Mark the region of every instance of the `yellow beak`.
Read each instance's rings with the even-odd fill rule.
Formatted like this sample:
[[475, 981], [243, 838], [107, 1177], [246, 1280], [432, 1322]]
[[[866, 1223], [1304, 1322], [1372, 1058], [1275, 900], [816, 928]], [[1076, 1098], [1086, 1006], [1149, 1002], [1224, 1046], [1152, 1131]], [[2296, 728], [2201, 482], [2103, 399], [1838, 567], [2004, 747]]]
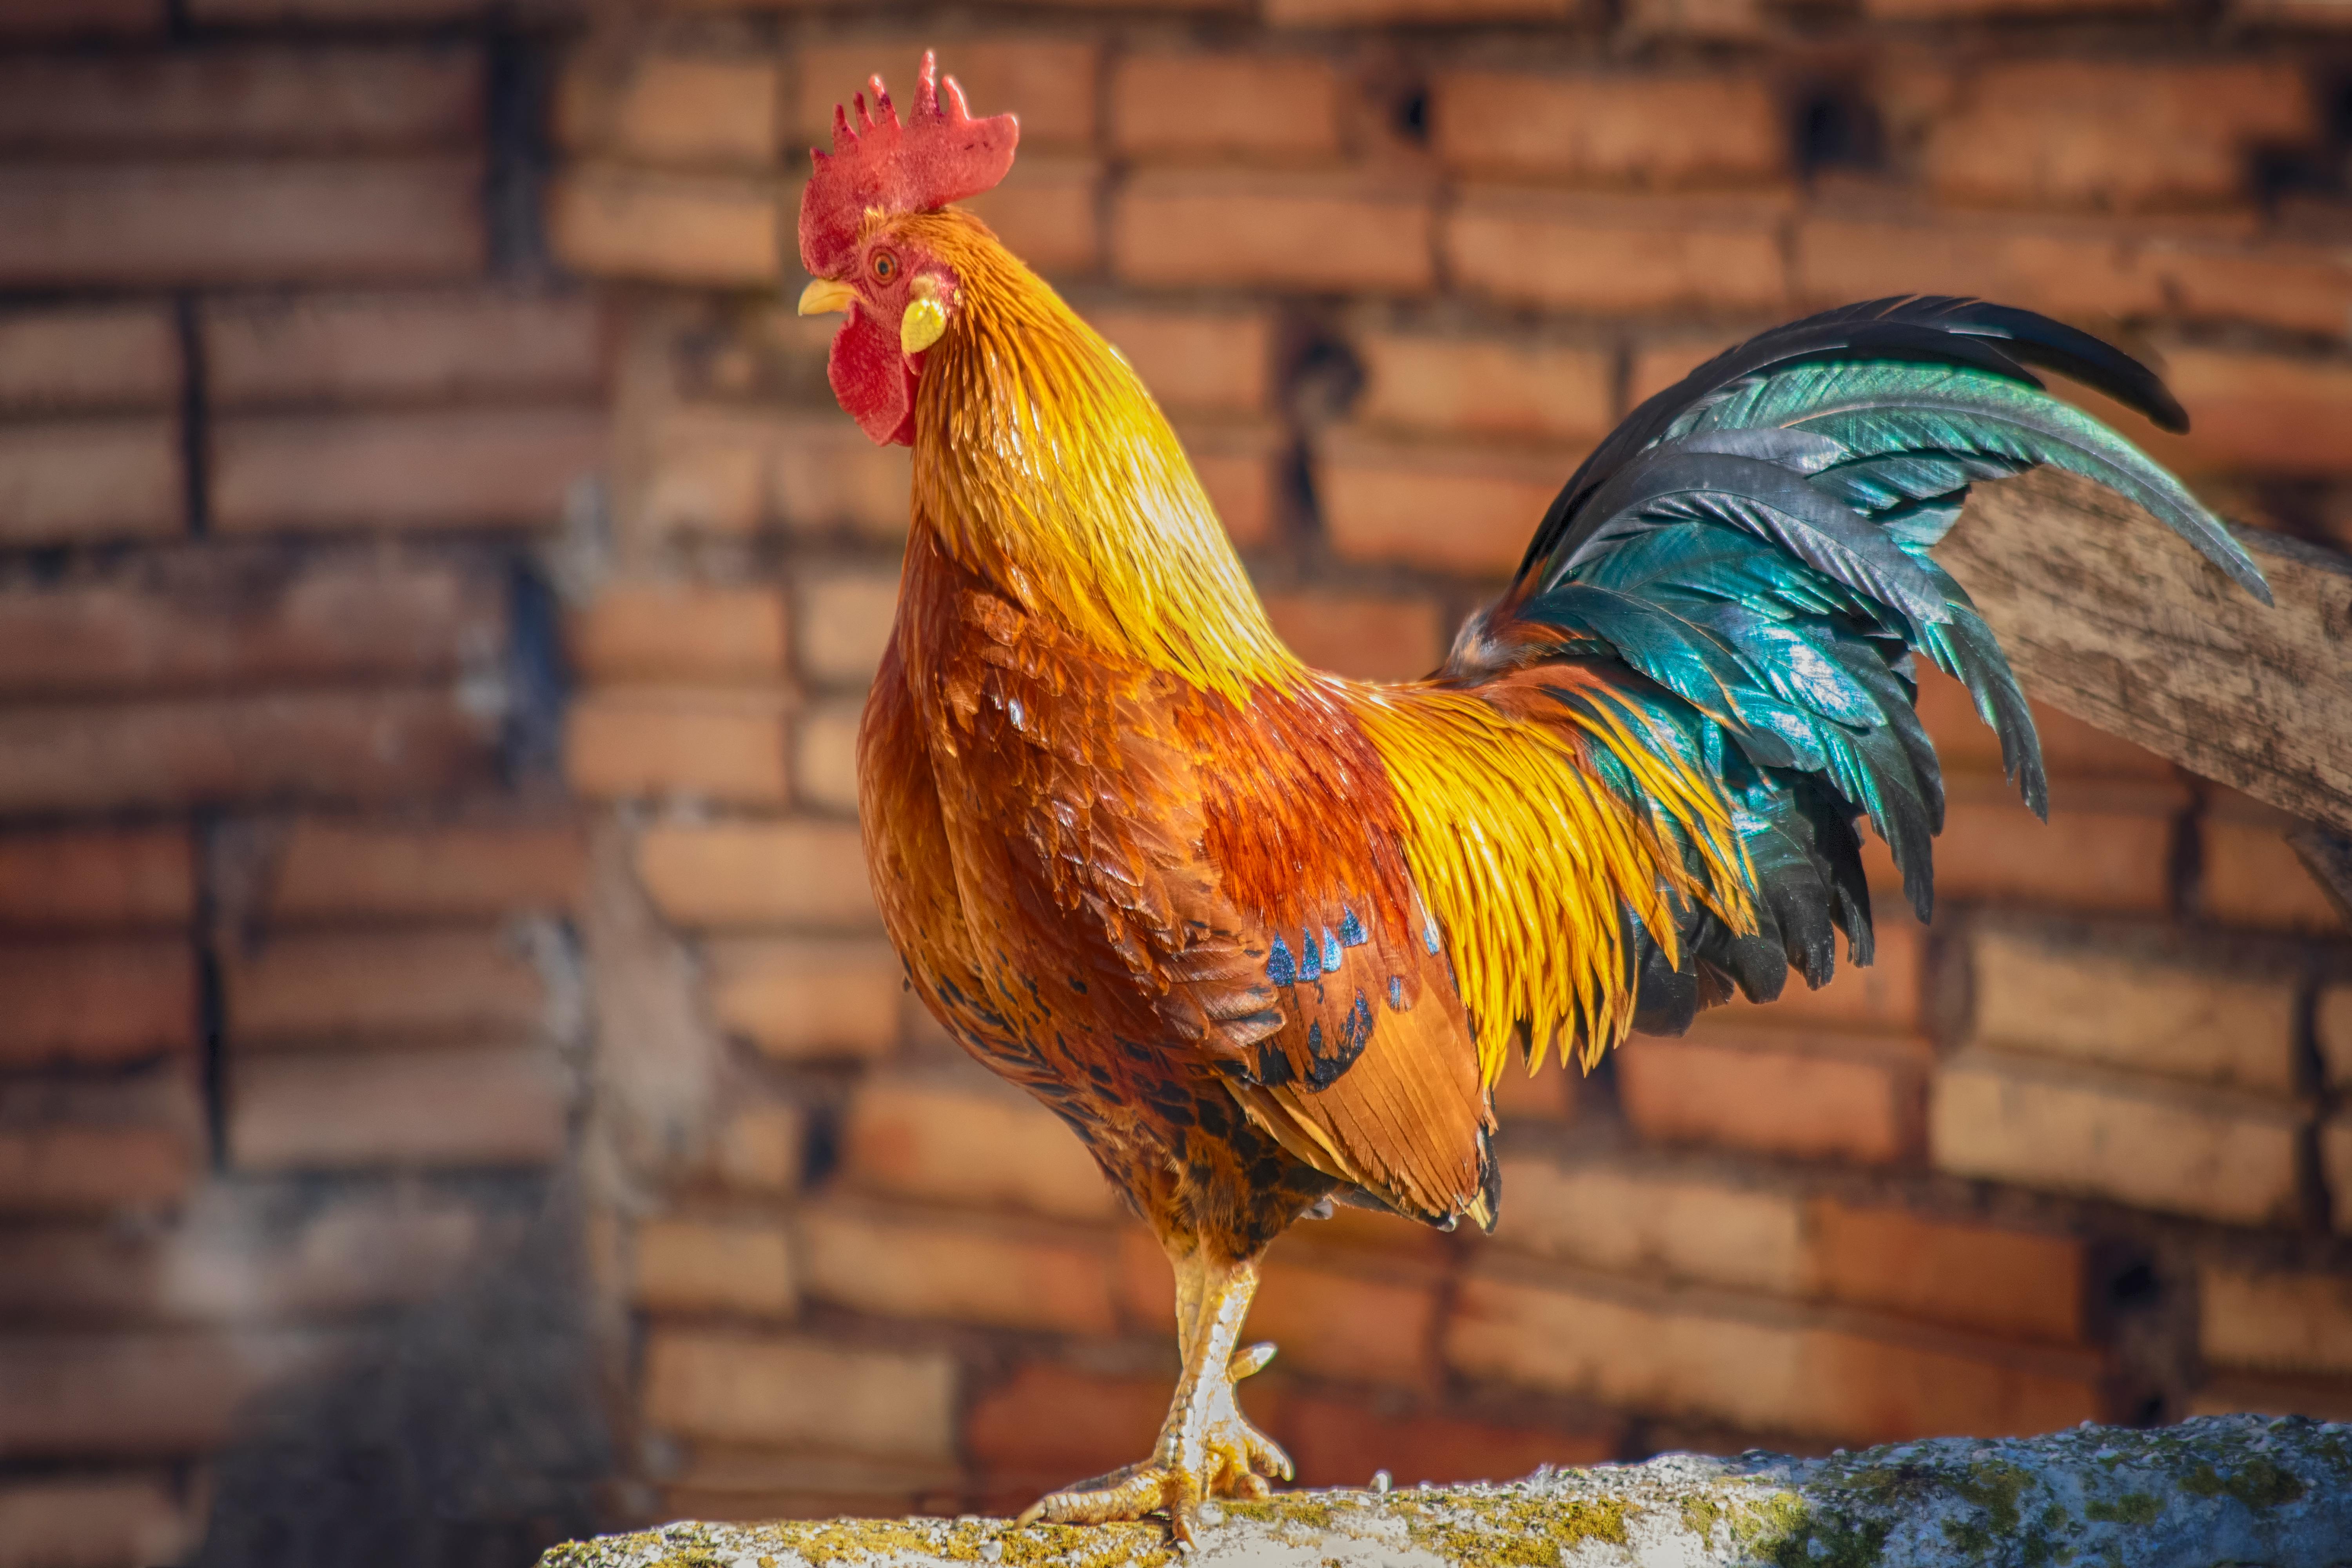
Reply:
[[812, 280], [800, 297], [796, 313], [803, 316], [850, 310], [856, 300], [856, 291], [847, 283], [819, 278]]

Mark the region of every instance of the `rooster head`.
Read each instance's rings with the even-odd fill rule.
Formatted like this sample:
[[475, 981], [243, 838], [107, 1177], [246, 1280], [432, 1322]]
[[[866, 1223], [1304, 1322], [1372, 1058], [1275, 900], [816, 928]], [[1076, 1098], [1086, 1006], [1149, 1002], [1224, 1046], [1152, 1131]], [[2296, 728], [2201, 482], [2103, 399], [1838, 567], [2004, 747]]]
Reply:
[[903, 127], [879, 75], [870, 79], [871, 108], [863, 93], [855, 97], [856, 126], [847, 106], [835, 106], [832, 153], [812, 149], [814, 171], [803, 196], [799, 223], [800, 257], [814, 279], [800, 298], [799, 313], [847, 312], [829, 355], [828, 378], [839, 402], [877, 444], [912, 444], [915, 392], [925, 353], [945, 333], [957, 308], [960, 286], [954, 269], [894, 221], [984, 192], [999, 183], [1011, 167], [1019, 132], [1011, 113], [976, 120], [953, 78], [940, 81], [934, 54], [925, 52], [913, 110]]

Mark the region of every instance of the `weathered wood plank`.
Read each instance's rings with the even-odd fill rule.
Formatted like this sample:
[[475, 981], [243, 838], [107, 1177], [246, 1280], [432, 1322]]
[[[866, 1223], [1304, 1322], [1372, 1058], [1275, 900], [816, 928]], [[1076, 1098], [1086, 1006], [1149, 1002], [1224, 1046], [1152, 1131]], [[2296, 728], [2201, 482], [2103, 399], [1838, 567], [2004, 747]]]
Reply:
[[2300, 817], [2352, 832], [2352, 560], [2256, 529], [2236, 530], [2270, 580], [2277, 604], [2265, 608], [2146, 512], [2092, 483], [2050, 468], [1977, 489], [1962, 520], [1935, 554], [1978, 602], [2030, 693], [2062, 710]]

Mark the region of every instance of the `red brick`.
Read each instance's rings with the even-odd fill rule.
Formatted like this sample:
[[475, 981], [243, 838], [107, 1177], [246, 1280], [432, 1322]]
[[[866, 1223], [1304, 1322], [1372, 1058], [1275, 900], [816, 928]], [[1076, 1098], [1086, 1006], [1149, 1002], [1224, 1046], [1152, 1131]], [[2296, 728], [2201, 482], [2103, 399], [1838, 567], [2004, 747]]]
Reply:
[[955, 1366], [945, 1352], [856, 1349], [814, 1340], [765, 1336], [733, 1330], [657, 1330], [647, 1340], [641, 1405], [648, 1426], [688, 1437], [866, 1456], [944, 1460], [953, 1458]]
[[638, 871], [656, 906], [668, 920], [691, 929], [782, 926], [856, 931], [879, 929], [856, 827], [812, 820], [656, 826], [644, 832], [637, 854]]
[[1893, 21], [1923, 21], [1985, 17], [2058, 17], [2084, 14], [2114, 14], [2132, 12], [2159, 12], [2166, 8], [2164, 0], [1864, 0], [1865, 16]]
[[212, 1191], [171, 1229], [94, 1224], [18, 1226], [0, 1237], [0, 1312], [15, 1322], [87, 1328], [101, 1325], [317, 1321], [420, 1303], [445, 1290], [477, 1258], [490, 1232], [480, 1211], [463, 1196], [347, 1190], [304, 1205], [299, 1219], [287, 1214], [281, 1194], [248, 1189]]
[[2352, 1374], [2352, 1279], [2339, 1273], [2279, 1271], [2264, 1272], [2209, 1265], [2199, 1272], [2199, 1350], [2209, 1363], [2275, 1371]]
[[1266, 20], [1279, 26], [1319, 26], [1399, 22], [1554, 21], [1579, 16], [1586, 9], [1581, 0], [1265, 0]]
[[1358, 1256], [1412, 1261], [1442, 1268], [1456, 1251], [1448, 1233], [1404, 1216], [1334, 1203], [1333, 1215], [1289, 1233], [1296, 1240], [1285, 1249], [1289, 1255], [1308, 1261], [1320, 1258], [1343, 1264]]
[[1935, 1166], [1951, 1173], [2244, 1225], [2292, 1224], [2299, 1210], [2295, 1150], [2309, 1117], [2291, 1102], [2201, 1086], [2177, 1085], [2160, 1079], [1976, 1048], [1961, 1052], [1938, 1068], [1929, 1100], [1929, 1137]]
[[56, 1122], [31, 1128], [0, 1126], [0, 1214], [100, 1214], [126, 1209], [152, 1209], [178, 1204], [193, 1185], [201, 1155], [192, 1132], [185, 1128], [147, 1125], [73, 1124]]
[[2257, 248], [2185, 241], [2150, 246], [2142, 254], [2142, 265], [2157, 276], [2168, 301], [2168, 314], [2190, 320], [2248, 321], [2342, 340], [2352, 329], [2352, 262], [2335, 248], [2273, 240]]
[[774, 165], [780, 153], [781, 74], [773, 61], [614, 51], [592, 47], [576, 51], [563, 73], [556, 105], [557, 136], [571, 152], [664, 165]]
[[454, 921], [499, 917], [520, 910], [563, 911], [577, 909], [585, 899], [586, 850], [575, 828], [528, 825], [411, 826], [306, 817], [295, 821], [277, 851], [263, 894], [264, 910], [275, 921], [371, 919]]
[[[2238, 350], [2185, 346], [2169, 349], [2164, 361], [2168, 380], [2191, 415], [2193, 432], [2180, 442], [2180, 465], [2198, 469], [2217, 468], [2328, 478], [2352, 477], [2352, 447], [2340, 437], [2352, 416], [2352, 365], [2332, 360], [2294, 358]], [[2152, 442], [2158, 456], [2171, 461], [2171, 449]]]
[[1738, 1021], [1778, 1028], [1808, 1024], [1827, 1028], [1903, 1034], [1917, 1031], [1921, 1021], [1921, 977], [1927, 934], [1904, 904], [1884, 899], [1875, 904], [1874, 925], [1874, 953], [1872, 964], [1859, 967], [1849, 960], [1841, 938], [1834, 973], [1829, 983], [1818, 990], [1809, 988], [1802, 976], [1792, 969], [1780, 996], [1769, 1004], [1752, 1005], [1738, 997], [1709, 1021]]
[[786, 728], [787, 701], [783, 694], [671, 688], [614, 688], [583, 696], [573, 703], [565, 719], [564, 763], [565, 776], [579, 795], [594, 800], [665, 797], [752, 806], [785, 805], [790, 799]]
[[1272, 542], [1287, 508], [1287, 467], [1291, 451], [1286, 432], [1271, 423], [1187, 423], [1177, 430], [1204, 491], [1235, 548], [1250, 550]]
[[1798, 1197], [1785, 1191], [1734, 1184], [1720, 1178], [1628, 1165], [1619, 1161], [1563, 1162], [1534, 1156], [1512, 1156], [1504, 1161], [1505, 1214], [1496, 1234], [1499, 1245], [1589, 1268], [1790, 1297], [1804, 1293], [1804, 1212]]
[[2352, 1422], [2352, 1378], [2318, 1378], [2307, 1376], [2267, 1377], [2234, 1373], [2210, 1377], [2191, 1393], [2181, 1413], [2186, 1416], [2250, 1413], [2270, 1415], [2303, 1415], [2316, 1421]]
[[1604, 1463], [1621, 1457], [1622, 1437], [1612, 1426], [1574, 1427], [1535, 1426], [1295, 1391], [1282, 1402], [1280, 1436], [1299, 1468], [1298, 1483], [1309, 1487], [1365, 1487], [1377, 1470], [1387, 1469], [1401, 1484], [1496, 1481], [1529, 1475], [1539, 1466], [1579, 1467]]
[[1798, 225], [1794, 250], [1795, 292], [1806, 306], [1830, 306], [1905, 290], [1973, 294], [2048, 310], [2096, 317], [2149, 314], [2164, 309], [2165, 296], [2158, 276], [2132, 263], [2122, 236], [2111, 225], [2059, 218], [2025, 220], [1987, 214], [1948, 218], [1827, 215], [1805, 216]]
[[1234, 171], [1158, 171], [1135, 174], [1114, 198], [1111, 241], [1115, 270], [1124, 281], [1154, 286], [1213, 285], [1400, 295], [1425, 294], [1433, 285], [1433, 215], [1425, 195], [1359, 176]]
[[201, 317], [206, 385], [215, 407], [351, 402], [441, 402], [488, 397], [592, 397], [601, 388], [603, 354], [598, 310], [588, 296], [469, 289], [390, 293], [312, 293], [206, 300]]
[[1328, 60], [1316, 56], [1283, 54], [1138, 53], [1123, 57], [1114, 68], [1109, 97], [1115, 121], [1113, 146], [1129, 155], [1329, 159], [1340, 154], [1341, 79]]
[[1696, 331], [1662, 329], [1659, 335], [1638, 338], [1630, 351], [1625, 402], [1631, 409], [1684, 379], [1692, 371], [1719, 353], [1768, 329], [1774, 323], [1759, 321], [1748, 332], [1717, 330]]
[[1769, 32], [1769, 11], [1759, 0], [1632, 0], [1624, 16], [1630, 34], [1643, 37], [1685, 37], [1699, 40], [1750, 43]]
[[1886, 1327], [1864, 1331], [1793, 1310], [1643, 1291], [1601, 1290], [1515, 1271], [1480, 1269], [1465, 1279], [1447, 1339], [1447, 1360], [1457, 1371], [1650, 1412], [1718, 1418], [1756, 1430], [1798, 1431], [1874, 1442], [1947, 1435], [2010, 1436], [2050, 1431], [2104, 1415], [2101, 1363], [2087, 1353], [2006, 1348], [1985, 1341]]
[[194, 1049], [196, 1029], [196, 984], [194, 953], [185, 940], [163, 940], [63, 942], [43, 942], [0, 945], [0, 994], [10, 998], [7, 1026], [0, 1035], [0, 1063], [13, 1069], [56, 1065], [110, 1065]]
[[2347, 25], [2347, 16], [2339, 0], [2237, 0], [2231, 8], [2232, 16], [2259, 24], [2318, 28], [2339, 28]]
[[779, 1448], [704, 1441], [684, 1453], [684, 1465], [667, 1472], [670, 1484], [664, 1488], [665, 1509], [676, 1507], [669, 1500], [690, 1495], [698, 1510], [718, 1503], [726, 1512], [682, 1510], [663, 1517], [763, 1521], [783, 1518], [828, 1519], [840, 1516], [899, 1518], [912, 1512], [942, 1516], [968, 1492], [957, 1466], [933, 1458], [884, 1458], [827, 1451], [826, 1446]]
[[2074, 1238], [1964, 1221], [1937, 1219], [1893, 1206], [1856, 1206], [1830, 1198], [1815, 1198], [1806, 1205], [1808, 1288], [1840, 1300], [1957, 1328], [1979, 1330], [2002, 1337], [2072, 1344], [2083, 1338], [2086, 1266], [2083, 1243]]
[[1622, 1099], [1628, 1120], [1644, 1137], [1661, 1141], [1709, 1142], [1766, 1153], [1874, 1164], [1899, 1163], [1916, 1157], [1922, 1148], [1921, 1098], [1930, 1055], [1926, 1044], [1898, 1037], [1838, 1037], [1727, 1024], [1707, 1026], [1682, 1039], [1639, 1037], [1625, 1048], [1617, 1064]]
[[[2031, 703], [2045, 768], [2062, 796], [2073, 793], [2065, 786], [2073, 781], [2134, 780], [2168, 784], [2178, 778], [2172, 762], [2045, 703]], [[1999, 737], [1979, 719], [1968, 690], [1959, 681], [1921, 662], [1916, 711], [1928, 731], [1947, 777], [1966, 773], [1996, 779], [2002, 777], [2003, 762]], [[1998, 793], [1988, 787], [1980, 792], [1990, 799]]]
[[1437, 72], [1430, 87], [1431, 142], [1448, 166], [1476, 175], [1529, 175], [1577, 183], [1623, 184], [1665, 187], [1774, 182], [1787, 173], [1786, 117], [1769, 83], [1759, 77], [1725, 73], [1704, 75], [1613, 72], [1546, 73], [1471, 70]]
[[1578, 196], [1541, 198], [1521, 190], [1473, 190], [1448, 215], [1442, 232], [1445, 265], [1457, 285], [1501, 304], [1601, 313], [1687, 310], [1768, 312], [1784, 308], [1791, 289], [1782, 252], [1783, 201], [1777, 199]]
[[634, 506], [632, 525], [656, 535], [677, 532], [746, 535], [773, 525], [800, 534], [846, 531], [869, 539], [896, 541], [904, 535], [909, 515], [911, 467], [907, 447], [876, 447], [851, 421], [835, 411], [772, 413], [701, 405], [681, 408], [653, 424], [647, 476]]
[[2340, 1113], [2324, 1121], [2319, 1130], [2317, 1163], [2323, 1183], [2334, 1204], [2333, 1225], [2338, 1235], [2352, 1234], [2352, 1205], [2342, 1194], [2352, 1194], [2352, 1117]]
[[580, 273], [698, 287], [774, 287], [785, 263], [778, 228], [786, 216], [775, 182], [764, 177], [656, 173], [592, 162], [572, 165], [550, 188], [548, 221], [551, 247], [559, 259]]
[[1150, 1450], [1173, 1391], [1171, 1378], [1112, 1377], [1043, 1362], [1031, 1362], [971, 1402], [963, 1421], [963, 1447], [970, 1459], [994, 1480], [1046, 1489], [1131, 1462]]
[[11, 1458], [178, 1457], [218, 1449], [234, 1435], [236, 1419], [257, 1394], [324, 1365], [338, 1344], [327, 1334], [299, 1331], [152, 1330], [121, 1332], [17, 1333], [0, 1339], [0, 1456]]
[[1005, 1328], [1103, 1335], [1116, 1328], [1109, 1237], [1098, 1231], [977, 1220], [971, 1215], [830, 1202], [800, 1209], [798, 1215], [805, 1288], [811, 1298], [884, 1317], [981, 1323]]
[[1962, 1041], [2034, 1055], [2099, 1063], [2124, 1070], [2286, 1096], [2294, 1092], [2299, 984], [2290, 973], [2098, 946], [2060, 937], [2034, 924], [2013, 927], [1980, 921], [1967, 931], [1973, 1012]]
[[969, 201], [970, 209], [991, 227], [1007, 248], [1035, 270], [1052, 277], [1095, 273], [1100, 267], [1099, 195], [1104, 171], [1091, 159], [1025, 156], [1000, 184]]
[[1127, 1225], [1118, 1231], [1116, 1258], [1117, 1287], [1120, 1308], [1129, 1328], [1171, 1336], [1175, 1331], [1174, 1283], [1171, 1265], [1157, 1239], [1139, 1225]]
[[566, 649], [572, 669], [590, 682], [675, 681], [709, 685], [769, 686], [782, 679], [786, 661], [786, 616], [782, 594], [772, 587], [709, 587], [698, 585], [616, 584], [604, 588], [592, 604], [571, 614], [566, 622]]
[[107, 418], [16, 426], [0, 429], [0, 545], [16, 547], [93, 542], [115, 539], [166, 539], [183, 531], [184, 488], [177, 423], [168, 416]]
[[799, 1108], [786, 1103], [754, 1103], [733, 1106], [713, 1136], [709, 1164], [710, 1173], [727, 1187], [772, 1196], [789, 1194], [798, 1187], [806, 1161], [807, 1144], [805, 1120]]
[[1321, 1250], [1321, 1262], [1310, 1266], [1277, 1251], [1268, 1258], [1245, 1331], [1248, 1340], [1269, 1339], [1280, 1347], [1282, 1364], [1307, 1373], [1356, 1383], [1427, 1387], [1439, 1376], [1434, 1361], [1439, 1284], [1433, 1275], [1374, 1267], [1328, 1267], [1335, 1255]]
[[868, 684], [890, 637], [896, 614], [898, 584], [896, 575], [869, 571], [841, 570], [811, 574], [801, 582], [795, 620], [801, 669], [814, 682]]
[[633, 1299], [640, 1308], [656, 1312], [737, 1314], [751, 1317], [790, 1317], [797, 1307], [797, 1281], [785, 1227], [775, 1220], [713, 1219], [671, 1216], [646, 1220], [635, 1226], [632, 1237]]
[[[814, 1488], [803, 1484], [752, 1488], [666, 1485], [659, 1489], [656, 1513], [660, 1518], [749, 1524], [782, 1521], [895, 1520], [916, 1515], [941, 1516], [965, 1498], [960, 1475], [948, 1466], [861, 1466], [836, 1482], [830, 1466], [818, 1478], [829, 1484]], [[811, 1467], [796, 1455], [778, 1459], [776, 1468], [797, 1484], [807, 1477]], [[1002, 1516], [1010, 1517], [1018, 1505], [1009, 1498], [992, 1505]], [[684, 0], [688, 6], [715, 4], [717, 0]]]
[[0, 836], [0, 929], [53, 933], [60, 931], [184, 927], [194, 910], [193, 854], [187, 832], [180, 828], [55, 830]]
[[168, 23], [163, 0], [18, 0], [0, 15], [0, 37], [37, 39], [122, 37], [163, 35]]
[[746, 1039], [763, 1054], [782, 1060], [874, 1059], [888, 1055], [898, 1044], [905, 969], [887, 942], [871, 940], [735, 939], [711, 944], [706, 951], [709, 1005], [714, 1020], [727, 1034]]
[[480, 272], [487, 261], [479, 161], [471, 157], [416, 156], [156, 163], [36, 164], [0, 173], [0, 282], [11, 287], [142, 286], [445, 278]]
[[1368, 426], [1589, 445], [1606, 434], [1615, 422], [1615, 355], [1607, 350], [1536, 341], [1449, 338], [1423, 333], [1369, 331], [1356, 341], [1369, 380], [1354, 416]]
[[0, 316], [0, 407], [11, 412], [52, 413], [113, 408], [166, 408], [179, 396], [182, 370], [178, 341], [170, 313], [159, 304], [128, 304], [12, 311]]
[[384, 1166], [419, 1169], [547, 1166], [562, 1157], [565, 1141], [565, 1092], [556, 1064], [545, 1047], [498, 1047], [246, 1056], [232, 1065], [227, 1141], [232, 1163], [242, 1171], [349, 1170]]
[[568, 486], [601, 467], [604, 447], [604, 416], [589, 409], [514, 409], [236, 417], [216, 424], [213, 438], [212, 504], [215, 525], [223, 534], [323, 531], [357, 529], [551, 528], [558, 520]]
[[215, 555], [175, 562], [175, 573], [156, 584], [108, 583], [0, 595], [0, 690], [41, 698], [245, 689], [278, 683], [313, 685], [333, 680], [451, 677], [506, 641], [504, 584], [493, 572], [385, 560], [333, 560], [255, 572], [252, 560]]
[[[1092, 42], [1034, 35], [966, 38], [940, 47], [940, 72], [960, 81], [976, 115], [1012, 111], [1019, 115], [1024, 158], [1031, 148], [1083, 148], [1093, 144], [1097, 127], [1098, 47]], [[868, 79], [878, 72], [901, 105], [911, 100], [914, 73], [921, 53], [934, 39], [908, 32], [812, 43], [794, 50], [798, 70], [791, 149], [797, 158], [805, 146], [830, 148], [834, 107], [866, 91]]]
[[1087, 310], [1087, 319], [1126, 356], [1163, 409], [1192, 413], [1255, 415], [1268, 408], [1274, 376], [1274, 322], [1270, 312], [1261, 310], [1150, 310], [1119, 307]]
[[546, 1003], [543, 982], [528, 957], [495, 931], [474, 929], [352, 934], [273, 934], [247, 949], [235, 948], [222, 955], [226, 1008], [230, 1038], [239, 1047], [266, 1044], [310, 1047], [376, 1037], [468, 1041], [527, 1037], [541, 1025]]
[[1269, 596], [1265, 607], [1277, 633], [1292, 649], [1311, 665], [1361, 680], [1409, 680], [1425, 675], [1436, 667], [1444, 654], [1444, 632], [1436, 605], [1428, 600], [1369, 595], [1301, 593]]
[[0, 63], [0, 145], [21, 152], [126, 153], [381, 151], [468, 145], [479, 138], [486, 94], [482, 58], [477, 49], [447, 47], [291, 47], [263, 45], [154, 54], [26, 58]]
[[[2175, 786], [2063, 787], [2045, 824], [2036, 819], [2006, 784], [1958, 778], [1949, 782], [1946, 824], [1933, 852], [1938, 904], [1967, 900], [2003, 901], [2072, 910], [2162, 913], [2169, 908], [2171, 846], [2185, 793]], [[1901, 885], [1882, 839], [1865, 831], [1863, 859], [1874, 888], [1892, 890]]]
[[414, 26], [473, 18], [490, 9], [491, 0], [188, 0], [190, 16], [194, 21], [238, 24], [303, 23], [348, 25], [393, 24]]
[[168, 1472], [113, 1471], [23, 1479], [0, 1487], [0, 1562], [11, 1568], [129, 1563], [155, 1563], [184, 1561], [204, 1535], [203, 1520]]
[[806, 807], [848, 813], [857, 810], [856, 752], [862, 702], [836, 700], [808, 705], [798, 716], [794, 726], [793, 774], [795, 797]]
[[1497, 1116], [1508, 1122], [1528, 1118], [1568, 1121], [1575, 1116], [1580, 1095], [1580, 1077], [1563, 1068], [1548, 1068], [1530, 1076], [1515, 1058], [1492, 1086], [1491, 1100]]
[[1927, 183], [1942, 195], [1965, 200], [2125, 209], [2231, 203], [2249, 197], [2250, 156], [2258, 145], [2316, 140], [2320, 132], [2308, 74], [2287, 59], [2158, 65], [2142, 61], [2011, 60], [1984, 68], [1962, 82], [1955, 108], [1934, 121], [1920, 158]]
[[1076, 1221], [1106, 1221], [1122, 1213], [1121, 1205], [1086, 1149], [1050, 1110], [1026, 1095], [978, 1077], [976, 1067], [950, 1077], [877, 1076], [866, 1080], [851, 1101], [841, 1136], [844, 1178], [862, 1190], [925, 1202], [1018, 1211]]
[[2324, 1077], [2329, 1089], [2352, 1089], [2352, 986], [2337, 984], [2322, 988], [2315, 1004], [2315, 1030]]
[[0, 710], [0, 813], [90, 812], [208, 803], [306, 802], [362, 804], [434, 796], [489, 779], [495, 721], [462, 709], [448, 691], [348, 691]]
[[1574, 468], [1572, 458], [1475, 447], [1464, 442], [1389, 443], [1339, 431], [1323, 438], [1316, 454], [1314, 479], [1326, 532], [1337, 554], [1354, 561], [1394, 563], [1468, 574], [1500, 577], [1515, 568], [1544, 512]]

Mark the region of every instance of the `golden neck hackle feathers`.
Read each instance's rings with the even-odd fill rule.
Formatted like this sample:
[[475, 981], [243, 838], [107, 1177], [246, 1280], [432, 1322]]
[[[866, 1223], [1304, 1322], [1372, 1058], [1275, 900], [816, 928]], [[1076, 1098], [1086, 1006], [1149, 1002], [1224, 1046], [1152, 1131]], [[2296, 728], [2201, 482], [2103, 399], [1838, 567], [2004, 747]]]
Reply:
[[[1506, 1065], [1512, 1023], [1525, 1024], [1540, 1046], [1590, 1065], [1630, 1029], [1633, 1005], [1621, 910], [1632, 911], [1675, 957], [1675, 898], [1711, 908], [1736, 931], [1752, 930], [1744, 858], [1725, 802], [1711, 780], [1684, 774], [1637, 733], [1647, 721], [1602, 686], [1559, 671], [1553, 685], [1586, 689], [1578, 701], [1474, 692], [1432, 682], [1370, 687], [1311, 671], [1281, 644], [1171, 427], [1126, 360], [970, 216], [951, 208], [903, 219], [901, 231], [957, 271], [956, 319], [926, 360], [916, 401], [914, 519], [953, 560], [1104, 654], [1172, 675], [1246, 711], [1270, 692], [1333, 703], [1350, 715], [1379, 754], [1400, 806], [1406, 858], [1427, 906], [1443, 926], [1463, 1001], [1476, 1023], [1483, 1081], [1491, 1085]], [[1593, 751], [1606, 751], [1638, 783], [1638, 805], [1602, 784]]]
[[1244, 704], [1250, 687], [1296, 682], [1307, 671], [1278, 640], [1179, 442], [1141, 382], [1118, 353], [966, 213], [950, 209], [903, 219], [901, 232], [955, 268], [960, 285], [952, 325], [927, 357], [917, 397], [914, 514], [950, 558], [995, 585], [1029, 613], [1052, 619], [1088, 644]]

